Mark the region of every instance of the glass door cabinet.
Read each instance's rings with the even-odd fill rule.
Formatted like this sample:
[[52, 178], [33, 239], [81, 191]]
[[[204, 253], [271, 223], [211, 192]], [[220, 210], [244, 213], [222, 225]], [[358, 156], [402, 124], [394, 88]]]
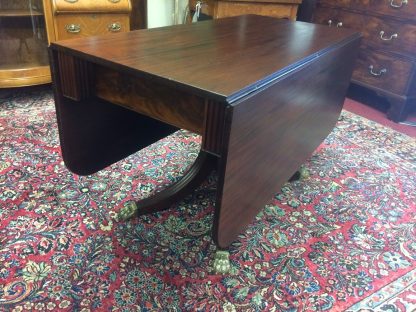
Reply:
[[51, 81], [47, 49], [48, 41], [45, 23], [44, 12], [41, 0], [0, 0], [0, 88], [4, 88], [26, 86], [47, 83]]

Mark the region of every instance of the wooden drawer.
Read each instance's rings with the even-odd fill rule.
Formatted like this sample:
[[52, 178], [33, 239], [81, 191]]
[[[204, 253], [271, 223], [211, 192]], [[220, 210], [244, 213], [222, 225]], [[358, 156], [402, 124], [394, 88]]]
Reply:
[[416, 24], [411, 24], [401, 23], [391, 20], [372, 17], [368, 17], [363, 31], [364, 41], [381, 49], [404, 54], [412, 55], [416, 54]]
[[408, 82], [413, 72], [414, 67], [412, 62], [398, 59], [386, 54], [370, 51], [365, 51], [361, 48], [353, 74], [353, 80], [396, 94], [401, 95], [406, 94], [408, 90]]
[[318, 6], [325, 6], [334, 7], [348, 9], [355, 9], [384, 15], [393, 16], [400, 18], [405, 18], [409, 19], [416, 20], [416, 1], [412, 0], [318, 0]]
[[[346, 10], [339, 8], [322, 6], [318, 6], [315, 11], [314, 18], [315, 23], [340, 27], [346, 27], [362, 31], [364, 38], [363, 42], [379, 49], [411, 56], [416, 54], [416, 24], [401, 22], [393, 18], [383, 17], [378, 17], [366, 14], [365, 8], [367, 4], [365, 1], [343, 0], [334, 1], [330, 0], [322, 0], [320, 4], [328, 5], [332, 4], [336, 5], [353, 6], [361, 6], [362, 11]], [[389, 10], [393, 10], [390, 5], [387, 6], [383, 1], [377, 0], [380, 8], [386, 8]], [[414, 1], [410, 3], [413, 5], [416, 1]]]
[[372, 0], [369, 7], [370, 11], [391, 16], [395, 16], [401, 18], [406, 18], [416, 20], [416, 0], [407, 0], [407, 4], [405, 0]]
[[235, 16], [246, 14], [254, 14], [275, 17], [277, 18], [296, 19], [298, 4], [289, 4], [291, 3], [281, 4], [271, 3], [265, 2], [257, 3], [253, 1], [252, 2], [236, 1], [218, 1], [216, 5], [215, 14], [215, 18], [219, 18]]
[[346, 11], [340, 9], [336, 9], [323, 7], [320, 7], [316, 9], [314, 16], [314, 22], [317, 23], [327, 25], [331, 27], [345, 27], [358, 30], [361, 30], [365, 24], [365, 18], [363, 15]]
[[337, 26], [342, 27], [344, 27], [361, 31], [366, 23], [366, 19], [368, 18], [363, 15], [358, 13], [354, 13], [342, 10], [340, 10], [338, 15], [337, 18]]
[[339, 11], [338, 9], [337, 9], [322, 7], [320, 7], [315, 10], [313, 19], [314, 23], [325, 25], [335, 25], [336, 27]]
[[56, 26], [55, 30], [57, 38], [56, 40], [70, 39], [71, 38], [92, 36], [95, 35], [106, 34], [114, 32], [122, 32], [129, 31], [129, 14], [84, 14], [78, 13], [76, 14], [64, 14], [56, 16], [55, 24]]
[[338, 7], [349, 8], [351, 4], [351, 0], [321, 0], [318, 2], [322, 5], [327, 6], [334, 6]]
[[68, 12], [79, 12], [90, 13], [94, 12], [96, 13], [100, 12], [123, 13], [127, 13], [131, 11], [131, 5], [129, 0], [68, 0], [52, 0], [53, 13], [58, 14]]

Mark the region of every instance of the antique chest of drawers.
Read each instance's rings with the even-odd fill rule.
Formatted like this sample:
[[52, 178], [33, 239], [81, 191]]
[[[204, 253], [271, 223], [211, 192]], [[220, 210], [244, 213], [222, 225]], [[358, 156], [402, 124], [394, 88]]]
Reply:
[[387, 98], [390, 104], [388, 117], [396, 122], [404, 120], [408, 111], [415, 108], [416, 98], [416, 0], [318, 0], [313, 16], [313, 22], [327, 25], [331, 27], [347, 27], [362, 31], [363, 38], [353, 75], [353, 83], [366, 87]]
[[294, 20], [296, 19], [297, 11], [298, 7], [302, 1], [302, 0], [189, 0], [189, 6], [192, 12], [198, 1], [202, 2], [203, 7], [202, 8], [203, 12], [215, 18], [219, 18], [235, 16], [247, 14], [254, 14]]
[[297, 9], [302, 0], [271, 0], [267, 1], [261, 0], [262, 1], [254, 0], [217, 0], [216, 6], [216, 12], [215, 17], [217, 18], [241, 15], [246, 14], [255, 14], [268, 16], [280, 18], [285, 18], [294, 20], [296, 19]]
[[53, 0], [45, 2], [50, 4], [45, 6], [45, 13], [48, 32], [49, 42], [54, 41], [79, 37], [84, 37], [109, 33], [114, 32], [122, 32], [130, 30], [130, 19], [131, 5], [130, 0]]

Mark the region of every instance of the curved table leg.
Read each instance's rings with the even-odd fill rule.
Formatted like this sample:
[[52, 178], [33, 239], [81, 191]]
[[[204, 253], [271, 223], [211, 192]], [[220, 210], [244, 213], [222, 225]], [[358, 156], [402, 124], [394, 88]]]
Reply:
[[178, 181], [163, 190], [148, 198], [136, 202], [134, 201], [128, 202], [120, 211], [118, 215], [118, 220], [127, 220], [136, 215], [137, 216], [160, 211], [168, 209], [171, 205], [199, 186], [216, 167], [217, 158], [214, 156], [201, 150], [198, 156], [194, 163], [183, 177]]

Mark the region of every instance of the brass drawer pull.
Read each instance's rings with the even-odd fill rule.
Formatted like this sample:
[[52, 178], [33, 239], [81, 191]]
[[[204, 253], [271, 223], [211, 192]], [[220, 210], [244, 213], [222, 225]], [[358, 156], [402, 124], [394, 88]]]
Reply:
[[387, 69], [385, 68], [382, 69], [378, 72], [374, 72], [374, 66], [372, 65], [369, 66], [369, 71], [371, 75], [378, 77], [379, 77], [386, 73], [387, 71]]
[[74, 3], [78, 2], [78, 0], [64, 0], [69, 3]]
[[121, 24], [117, 22], [113, 23], [112, 23], [108, 25], [108, 30], [112, 32], [117, 32], [121, 30]]
[[408, 4], [408, 0], [401, 0], [400, 4], [395, 4], [394, 1], [396, 0], [391, 0], [390, 5], [391, 7], [396, 8], [401, 8], [404, 4], [406, 5]]
[[[343, 23], [342, 22], [338, 22], [336, 25], [337, 28], [339, 28], [343, 26]], [[328, 26], [331, 27], [332, 27], [333, 23], [333, 21], [332, 20], [328, 20]]]
[[384, 41], [391, 41], [393, 39], [398, 38], [398, 34], [397, 33], [393, 34], [389, 37], [384, 37], [385, 32], [383, 31], [381, 31], [380, 34], [380, 39]]
[[79, 33], [81, 30], [81, 26], [78, 24], [70, 24], [65, 26], [67, 32], [72, 33]]

